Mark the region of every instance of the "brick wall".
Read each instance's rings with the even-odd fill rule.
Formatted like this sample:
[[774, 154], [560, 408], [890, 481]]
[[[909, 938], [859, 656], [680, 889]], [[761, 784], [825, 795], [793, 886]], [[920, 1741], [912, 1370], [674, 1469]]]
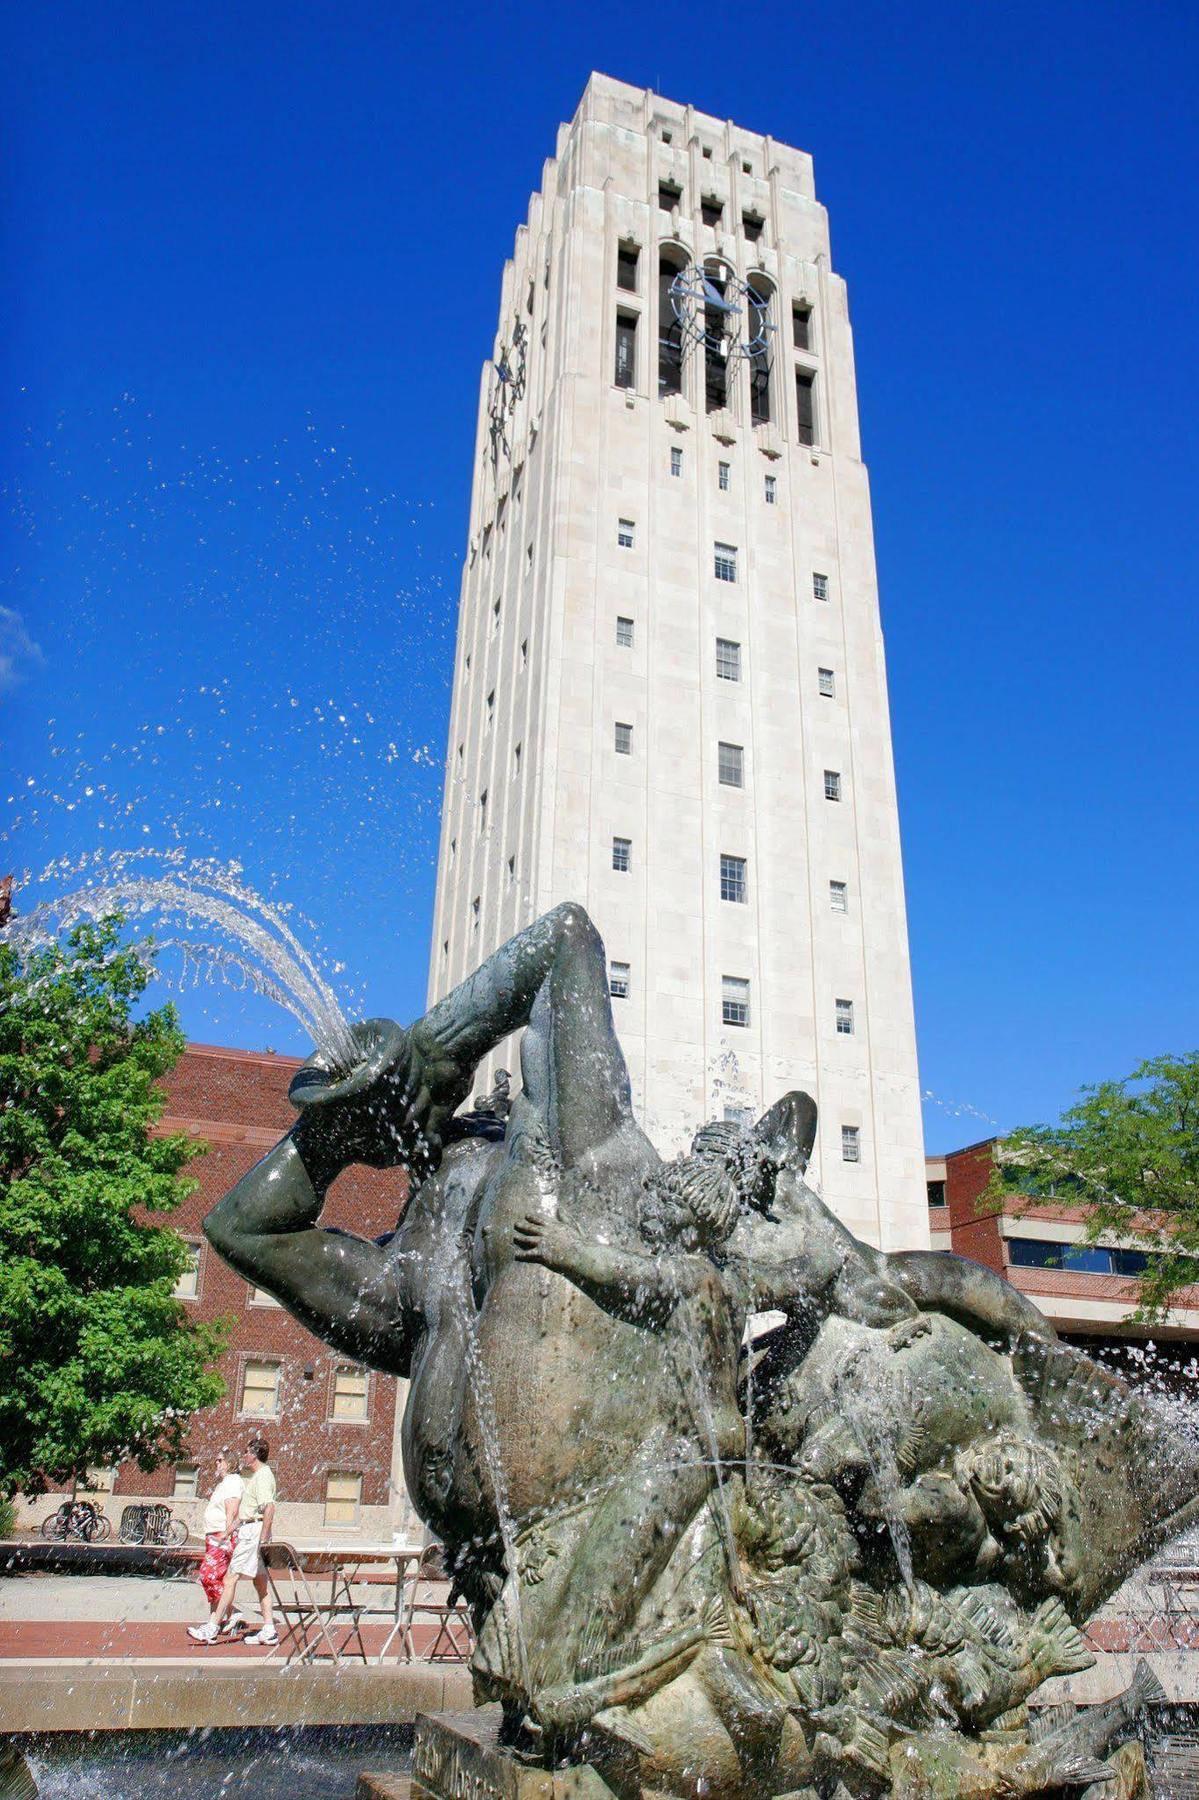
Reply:
[[[332, 1472], [362, 1475], [362, 1511], [355, 1526], [337, 1526], [339, 1533], [374, 1536], [415, 1525], [405, 1496], [392, 1488], [398, 1383], [391, 1377], [369, 1373], [366, 1420], [358, 1423], [332, 1419], [334, 1376], [347, 1363], [275, 1304], [262, 1302], [201, 1237], [205, 1214], [281, 1137], [296, 1117], [285, 1096], [299, 1059], [192, 1044], [165, 1082], [167, 1103], [161, 1130], [186, 1130], [209, 1146], [189, 1167], [200, 1186], [168, 1221], [183, 1237], [200, 1245], [197, 1292], [184, 1302], [192, 1318], [232, 1320], [228, 1351], [219, 1366], [227, 1387], [226, 1399], [195, 1417], [189, 1436], [186, 1461], [198, 1465], [201, 1495], [212, 1489], [214, 1455], [225, 1446], [241, 1449], [258, 1432], [267, 1438], [279, 1488], [281, 1532], [322, 1533], [327, 1476]], [[336, 1183], [321, 1221], [373, 1237], [394, 1228], [406, 1191], [404, 1173], [353, 1168]], [[188, 1521], [198, 1525], [201, 1503], [175, 1503], [176, 1470], [167, 1466], [148, 1476], [128, 1463], [118, 1470], [109, 1509], [117, 1520], [124, 1505], [134, 1498], [167, 1498]], [[277, 1417], [249, 1417], [242, 1406], [244, 1367], [249, 1360], [273, 1362], [279, 1368]], [[50, 1502], [31, 1508], [38, 1519]]]

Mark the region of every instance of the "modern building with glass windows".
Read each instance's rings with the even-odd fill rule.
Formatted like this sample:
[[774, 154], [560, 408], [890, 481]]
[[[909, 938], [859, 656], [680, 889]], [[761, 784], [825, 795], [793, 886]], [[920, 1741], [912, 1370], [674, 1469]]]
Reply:
[[[789, 1088], [807, 1088], [821, 1107], [814, 1171], [829, 1202], [856, 1231], [890, 1248], [929, 1241], [899, 829], [867, 477], [861, 457], [846, 287], [830, 266], [828, 227], [807, 154], [650, 92], [593, 74], [572, 123], [563, 126], [504, 273], [494, 355], [482, 372], [468, 548], [463, 574], [429, 990], [438, 999], [505, 938], [561, 899], [579, 899], [595, 918], [608, 946], [615, 1013], [643, 1123], [664, 1153], [679, 1150], [704, 1118], [755, 1114]], [[492, 1060], [515, 1069], [514, 1045]]]

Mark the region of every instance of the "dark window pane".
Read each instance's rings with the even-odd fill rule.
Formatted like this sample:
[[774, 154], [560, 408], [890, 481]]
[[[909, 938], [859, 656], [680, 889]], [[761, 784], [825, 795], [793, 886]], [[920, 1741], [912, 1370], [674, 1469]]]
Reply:
[[615, 383], [618, 387], [629, 389], [635, 387], [636, 373], [636, 337], [637, 321], [634, 316], [618, 315], [616, 328]]
[[793, 337], [794, 347], [806, 351], [811, 348], [810, 339], [810, 326], [811, 312], [809, 308], [796, 306], [793, 310]]
[[701, 202], [701, 216], [703, 224], [714, 227], [720, 224], [723, 214], [723, 204], [717, 199], [703, 198]]
[[637, 288], [637, 270], [639, 255], [637, 248], [622, 246], [618, 249], [617, 262], [617, 285], [620, 289], [634, 293]]
[[659, 265], [659, 292], [658, 391], [660, 396], [681, 391], [683, 354], [682, 330], [675, 315], [670, 293], [671, 285], [679, 271], [675, 262], [663, 257]]
[[799, 443], [813, 445], [815, 440], [814, 377], [810, 371], [796, 370], [797, 427]]

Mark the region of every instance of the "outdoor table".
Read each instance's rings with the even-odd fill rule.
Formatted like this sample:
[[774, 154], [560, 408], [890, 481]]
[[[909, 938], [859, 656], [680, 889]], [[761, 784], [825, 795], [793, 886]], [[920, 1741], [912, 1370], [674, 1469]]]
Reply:
[[393, 1564], [396, 1571], [392, 1604], [386, 1608], [363, 1605], [357, 1608], [359, 1618], [382, 1615], [390, 1621], [390, 1630], [375, 1661], [382, 1663], [397, 1636], [402, 1637], [403, 1660], [412, 1660], [412, 1650], [405, 1603], [409, 1578], [415, 1579], [425, 1549], [420, 1545], [348, 1546], [324, 1546], [303, 1554], [306, 1568], [315, 1573], [323, 1573], [327, 1562], [330, 1579], [330, 1605], [336, 1604], [339, 1593], [349, 1605], [354, 1585], [371, 1566]]
[[[277, 1542], [267, 1549], [278, 1549], [281, 1567], [276, 1571], [292, 1581], [294, 1593], [290, 1602], [275, 1594], [277, 1604], [288, 1625], [272, 1655], [287, 1650], [286, 1662], [311, 1660], [325, 1653], [337, 1664], [349, 1653], [350, 1640], [357, 1639], [355, 1655], [368, 1660], [361, 1632], [361, 1618], [381, 1613], [392, 1622], [380, 1661], [405, 1625], [406, 1570], [420, 1568], [421, 1546], [392, 1545], [296, 1546]], [[371, 1566], [392, 1565], [395, 1571], [394, 1601], [385, 1608], [371, 1607], [354, 1599], [353, 1589]], [[337, 1621], [349, 1621], [340, 1642], [336, 1642], [327, 1627]], [[327, 1597], [321, 1594], [322, 1577], [328, 1580]]]

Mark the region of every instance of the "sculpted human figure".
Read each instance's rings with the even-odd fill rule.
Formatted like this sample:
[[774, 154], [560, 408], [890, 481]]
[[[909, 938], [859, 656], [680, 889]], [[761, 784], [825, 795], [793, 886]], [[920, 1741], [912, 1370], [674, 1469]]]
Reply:
[[[1047, 1587], [1070, 1560], [1061, 1508], [1016, 1453], [996, 1475], [996, 1433], [1030, 1431], [1029, 1407], [1012, 1375], [1011, 1346], [1053, 1340], [1037, 1310], [996, 1277], [956, 1258], [917, 1252], [888, 1256], [859, 1242], [828, 1212], [804, 1178], [817, 1124], [809, 1097], [788, 1094], [749, 1132], [715, 1123], [698, 1132], [689, 1157], [665, 1163], [637, 1124], [611, 1014], [604, 947], [582, 908], [566, 904], [522, 931], [407, 1031], [380, 1019], [355, 1028], [363, 1059], [345, 1073], [314, 1057], [292, 1084], [298, 1123], [211, 1213], [204, 1229], [226, 1260], [344, 1354], [411, 1381], [402, 1438], [408, 1488], [476, 1611], [478, 1692], [500, 1698], [513, 1724], [526, 1714], [550, 1735], [651, 1712], [703, 1668], [705, 1703], [752, 1735], [766, 1718], [790, 1743], [797, 1728], [785, 1696], [766, 1697], [755, 1661], [753, 1579], [734, 1520], [746, 1472], [768, 1453], [824, 1508], [840, 1506], [849, 1524], [864, 1487], [837, 1373], [849, 1342], [891, 1371], [896, 1416], [911, 1412], [898, 1498], [912, 1530], [952, 1537], [976, 1580], [1001, 1570], [991, 1546], [1042, 1551]], [[319, 1226], [326, 1192], [353, 1162], [408, 1169], [412, 1187], [396, 1232], [377, 1243]], [[459, 1118], [481, 1059], [522, 1027], [520, 1077]], [[739, 1349], [751, 1313], [778, 1308], [787, 1323], [740, 1360]], [[835, 1683], [836, 1650], [818, 1683], [791, 1682], [801, 1711]], [[980, 1376], [973, 1397], [946, 1379], [946, 1355]], [[785, 1610], [768, 1627], [783, 1656], [800, 1629]]]

